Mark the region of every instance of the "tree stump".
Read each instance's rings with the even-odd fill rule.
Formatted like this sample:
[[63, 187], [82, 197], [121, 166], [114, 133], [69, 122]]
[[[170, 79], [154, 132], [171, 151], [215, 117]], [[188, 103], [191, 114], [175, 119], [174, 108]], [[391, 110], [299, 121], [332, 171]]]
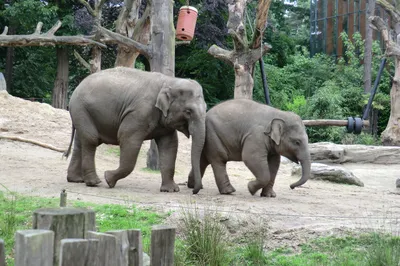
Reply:
[[157, 265], [174, 266], [174, 252], [175, 236], [176, 228], [172, 226], [162, 225], [157, 225], [152, 227], [151, 240], [151, 265]]
[[36, 210], [33, 214], [33, 229], [44, 229], [53, 231], [55, 235], [54, 250], [54, 264], [59, 265], [61, 239], [76, 238], [83, 239], [86, 237], [87, 231], [95, 231], [96, 228], [95, 223], [95, 211], [78, 208], [45, 208]]

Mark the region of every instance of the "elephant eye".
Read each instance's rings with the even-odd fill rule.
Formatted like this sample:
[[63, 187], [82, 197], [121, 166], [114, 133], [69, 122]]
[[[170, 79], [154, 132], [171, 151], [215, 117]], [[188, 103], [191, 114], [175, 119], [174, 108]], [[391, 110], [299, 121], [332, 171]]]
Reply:
[[296, 139], [292, 141], [298, 146], [302, 145], [301, 144], [301, 140]]
[[191, 115], [191, 112], [193, 112], [189, 109], [187, 109], [184, 111], [186, 115]]

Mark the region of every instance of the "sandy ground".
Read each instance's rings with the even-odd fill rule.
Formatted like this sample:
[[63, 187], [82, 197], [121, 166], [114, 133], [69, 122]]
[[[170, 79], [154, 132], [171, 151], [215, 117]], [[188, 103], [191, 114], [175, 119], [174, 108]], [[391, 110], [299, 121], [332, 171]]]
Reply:
[[[166, 223], [178, 223], [182, 210], [191, 210], [197, 206], [200, 210], [214, 210], [218, 212], [220, 221], [226, 224], [231, 234], [239, 236], [243, 232], [250, 231], [260, 226], [267, 228], [271, 240], [269, 246], [286, 245], [295, 247], [306, 239], [320, 235], [335, 234], [369, 228], [383, 228], [387, 230], [400, 232], [400, 190], [395, 188], [395, 180], [400, 177], [400, 165], [344, 164], [345, 168], [349, 169], [365, 183], [364, 187], [336, 184], [323, 181], [310, 180], [302, 187], [292, 190], [288, 186], [299, 178], [290, 175], [292, 163], [281, 164], [275, 186], [277, 198], [263, 198], [249, 195], [246, 183], [254, 177], [242, 162], [228, 164], [228, 172], [231, 182], [237, 191], [232, 195], [219, 195], [211, 169], [207, 169], [203, 182], [205, 188], [195, 195], [184, 185], [190, 168], [190, 140], [179, 133], [180, 142], [176, 167], [175, 181], [182, 184], [178, 193], [160, 193], [161, 178], [159, 173], [146, 171], [146, 152], [149, 146], [149, 141], [144, 142], [135, 170], [126, 178], [118, 182], [115, 188], [109, 189], [104, 181], [97, 187], [87, 187], [83, 184], [69, 183], [65, 180], [69, 160], [62, 159], [61, 153], [30, 144], [0, 139], [0, 183], [9, 189], [23, 194], [58, 197], [61, 189], [66, 189], [68, 198], [99, 203], [135, 204], [141, 206], [153, 207], [161, 211], [174, 211]], [[0, 136], [17, 136], [42, 142], [66, 149], [69, 143], [71, 131], [71, 122], [67, 111], [54, 109], [48, 105], [26, 101], [10, 96], [4, 92], [0, 92]], [[98, 150], [96, 157], [97, 172], [102, 179], [105, 170], [115, 169], [118, 164], [117, 146], [101, 145]]]

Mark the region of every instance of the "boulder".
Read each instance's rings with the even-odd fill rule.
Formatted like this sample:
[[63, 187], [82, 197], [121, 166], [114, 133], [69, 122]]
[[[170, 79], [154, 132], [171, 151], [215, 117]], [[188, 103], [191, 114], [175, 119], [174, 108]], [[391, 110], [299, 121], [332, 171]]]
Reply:
[[339, 163], [362, 163], [385, 164], [399, 164], [400, 160], [400, 147], [396, 146], [378, 146], [356, 145], [342, 145], [326, 142], [317, 143], [309, 144], [310, 153], [311, 155], [312, 161], [320, 162]]
[[[342, 167], [338, 166], [329, 166], [324, 164], [318, 163], [311, 163], [311, 175], [310, 179], [317, 180], [324, 180], [336, 183], [340, 183], [359, 186], [363, 187], [364, 186], [363, 182], [350, 171]], [[301, 176], [301, 165], [295, 165], [292, 169], [292, 175]]]
[[143, 266], [150, 266], [150, 259], [149, 255], [144, 252], [143, 253]]

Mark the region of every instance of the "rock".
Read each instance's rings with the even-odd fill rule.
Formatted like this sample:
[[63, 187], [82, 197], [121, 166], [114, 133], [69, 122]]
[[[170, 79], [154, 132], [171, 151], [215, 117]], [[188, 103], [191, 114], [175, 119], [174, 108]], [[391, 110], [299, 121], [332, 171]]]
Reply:
[[[336, 183], [340, 183], [360, 186], [362, 187], [364, 186], [363, 182], [356, 177], [352, 172], [347, 170], [342, 167], [336, 166], [329, 166], [324, 164], [318, 163], [311, 163], [311, 175], [310, 179], [317, 180], [324, 180]], [[295, 165], [292, 169], [292, 175], [301, 176], [301, 166]]]
[[3, 73], [0, 72], [0, 91], [6, 90], [6, 83]]
[[290, 164], [292, 163], [295, 164], [287, 158], [283, 156], [281, 156], [281, 164]]
[[400, 160], [400, 147], [394, 146], [378, 146], [356, 145], [342, 145], [326, 142], [322, 142], [320, 143], [314, 143], [309, 145], [310, 152], [312, 161], [322, 162], [339, 163], [362, 163], [385, 164], [398, 164]]
[[396, 187], [399, 188], [400, 188], [400, 178], [396, 180]]
[[144, 252], [143, 253], [143, 266], [150, 266], [150, 259], [149, 255]]
[[343, 147], [340, 147], [340, 146], [333, 143], [325, 142], [320, 142], [322, 143], [317, 143], [309, 144], [309, 149], [312, 160], [314, 161], [329, 162], [340, 163], [342, 162], [344, 157], [344, 152], [345, 154]]

